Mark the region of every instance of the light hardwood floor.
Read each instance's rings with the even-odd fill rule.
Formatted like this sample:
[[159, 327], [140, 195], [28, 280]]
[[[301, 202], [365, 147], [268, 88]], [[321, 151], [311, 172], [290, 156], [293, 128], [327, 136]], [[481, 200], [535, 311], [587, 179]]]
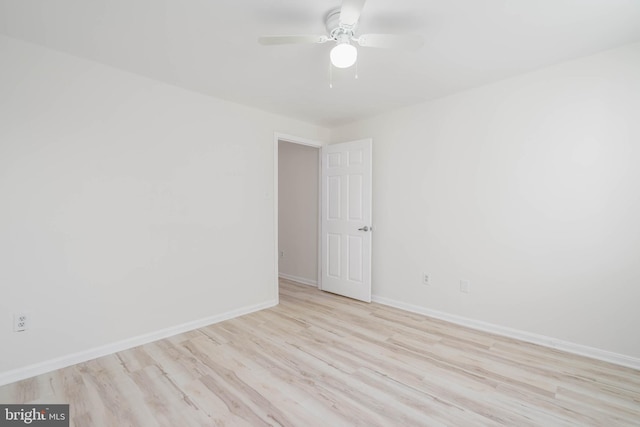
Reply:
[[279, 306], [9, 385], [0, 388], [0, 403], [70, 403], [72, 425], [79, 426], [352, 426], [492, 426], [621, 426], [640, 425], [640, 372], [469, 329], [377, 304], [361, 303], [282, 280]]

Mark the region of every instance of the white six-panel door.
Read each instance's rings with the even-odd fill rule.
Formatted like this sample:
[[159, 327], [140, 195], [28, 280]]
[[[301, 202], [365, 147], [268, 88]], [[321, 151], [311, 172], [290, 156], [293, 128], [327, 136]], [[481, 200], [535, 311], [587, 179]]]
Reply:
[[362, 140], [325, 146], [322, 150], [322, 195], [321, 240], [322, 259], [321, 272], [321, 286], [322, 290], [342, 295], [367, 302], [371, 302], [371, 296], [372, 192], [372, 140]]

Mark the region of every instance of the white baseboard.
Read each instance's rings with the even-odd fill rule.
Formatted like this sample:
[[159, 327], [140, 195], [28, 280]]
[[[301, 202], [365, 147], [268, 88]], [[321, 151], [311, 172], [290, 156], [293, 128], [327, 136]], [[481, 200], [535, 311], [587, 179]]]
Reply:
[[217, 315], [171, 327], [161, 330], [145, 334], [102, 346], [67, 355], [21, 368], [0, 373], [0, 386], [8, 384], [52, 371], [125, 350], [182, 333], [258, 311], [278, 305], [276, 300], [271, 300], [266, 302], [241, 308]]
[[569, 342], [546, 336], [510, 328], [442, 312], [437, 311], [379, 296], [373, 295], [372, 301], [378, 303], [411, 312], [439, 319], [470, 328], [495, 334], [539, 345], [556, 349], [570, 353], [584, 356], [618, 365], [640, 370], [640, 359], [596, 348]]
[[282, 273], [279, 273], [279, 277], [288, 280], [307, 285], [317, 287], [317, 281], [295, 276]]

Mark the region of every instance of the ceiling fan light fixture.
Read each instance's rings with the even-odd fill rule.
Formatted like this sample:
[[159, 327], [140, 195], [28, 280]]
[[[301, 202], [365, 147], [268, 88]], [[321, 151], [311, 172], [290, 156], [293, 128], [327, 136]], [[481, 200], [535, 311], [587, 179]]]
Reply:
[[352, 45], [347, 42], [337, 44], [335, 47], [333, 47], [330, 53], [330, 58], [331, 62], [335, 67], [340, 68], [348, 68], [355, 64], [357, 57], [357, 51], [356, 47]]

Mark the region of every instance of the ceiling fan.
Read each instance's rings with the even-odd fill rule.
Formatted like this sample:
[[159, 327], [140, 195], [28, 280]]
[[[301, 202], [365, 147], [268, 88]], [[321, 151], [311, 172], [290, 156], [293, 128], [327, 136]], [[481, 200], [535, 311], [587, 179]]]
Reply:
[[366, 0], [343, 0], [341, 8], [333, 10], [328, 14], [325, 21], [328, 35], [285, 35], [263, 36], [258, 39], [259, 43], [263, 45], [298, 44], [322, 44], [328, 42], [335, 42], [336, 46], [331, 49], [330, 56], [331, 63], [338, 68], [347, 68], [356, 63], [358, 51], [354, 43], [363, 47], [386, 48], [413, 50], [420, 48], [423, 44], [422, 36], [412, 35], [378, 34], [366, 34], [356, 37], [355, 33], [360, 16]]

